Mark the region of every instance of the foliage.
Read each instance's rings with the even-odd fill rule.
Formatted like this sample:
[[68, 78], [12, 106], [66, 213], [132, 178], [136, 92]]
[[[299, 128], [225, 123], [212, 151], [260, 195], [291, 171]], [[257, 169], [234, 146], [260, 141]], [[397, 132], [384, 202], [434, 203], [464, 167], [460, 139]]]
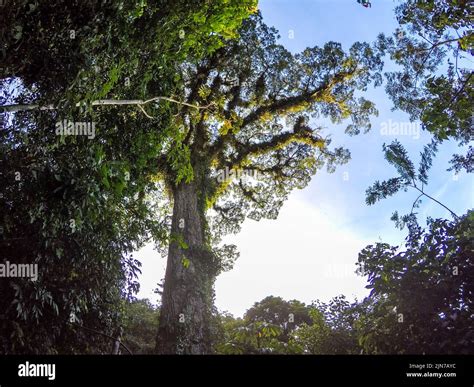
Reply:
[[[152, 238], [159, 242], [167, 238], [166, 209], [159, 200], [166, 195], [165, 187], [156, 179], [157, 161], [174, 129], [169, 103], [152, 106], [153, 121], [129, 107], [93, 109], [89, 105], [77, 110], [76, 103], [89, 103], [98, 98], [147, 98], [151, 95], [171, 95], [180, 82], [178, 67], [183, 60], [211, 53], [221, 46], [255, 5], [254, 1], [175, 2], [157, 1], [149, 4], [145, 1], [68, 1], [36, 2], [13, 0], [7, 2], [0, 15], [2, 42], [2, 67], [0, 75], [0, 104], [14, 103], [55, 105], [58, 109], [19, 112], [14, 115], [2, 113], [0, 172], [0, 215], [2, 222], [0, 249], [2, 259], [15, 263], [36, 263], [39, 267], [39, 280], [33, 283], [25, 279], [9, 278], [1, 281], [0, 353], [110, 353], [111, 340], [100, 334], [113, 335], [122, 320], [121, 303], [139, 289], [136, 279], [140, 266], [131, 254]], [[55, 125], [65, 119], [74, 122], [93, 122], [97, 126], [93, 138], [55, 135]]]
[[226, 354], [234, 354], [295, 353], [297, 346], [290, 339], [292, 333], [302, 325], [311, 321], [309, 314], [309, 308], [297, 300], [286, 301], [279, 297], [270, 296], [257, 303], [245, 313], [243, 319], [235, 319], [230, 315], [220, 315], [221, 332], [215, 340], [214, 346], [217, 353]]
[[305, 324], [299, 329], [294, 332], [292, 340], [294, 344], [298, 346], [302, 354], [356, 354], [360, 352], [360, 348], [358, 342], [356, 323], [359, 318], [358, 306], [357, 302], [351, 304], [346, 300], [344, 296], [338, 296], [326, 303], [319, 301], [314, 302], [311, 306], [310, 316], [312, 320], [310, 324]]
[[[384, 35], [379, 36], [377, 47], [383, 52], [389, 54], [391, 59], [401, 66], [401, 70], [387, 72], [387, 91], [394, 103], [394, 108], [400, 109], [409, 113], [412, 120], [420, 120], [424, 129], [433, 134], [435, 141], [440, 142], [449, 139], [453, 139], [464, 145], [471, 141], [473, 132], [472, 105], [474, 94], [474, 81], [471, 62], [474, 51], [474, 43], [473, 24], [469, 1], [463, 0], [458, 1], [444, 0], [435, 1], [413, 0], [404, 0], [396, 9], [397, 18], [400, 26], [392, 36], [388, 37]], [[472, 158], [457, 155], [452, 159], [457, 171], [463, 168], [472, 172]], [[468, 152], [472, 153], [471, 145]]]
[[359, 272], [368, 277], [371, 294], [365, 301], [366, 312], [358, 322], [361, 333], [360, 341], [366, 353], [472, 353], [474, 338], [472, 330], [473, 313], [474, 275], [473, 266], [474, 252], [474, 213], [471, 211], [454, 221], [439, 219], [428, 221], [428, 230], [423, 230], [413, 219], [409, 227], [409, 234], [406, 239], [405, 250], [383, 243], [367, 246], [359, 255]]
[[134, 300], [125, 304], [124, 318], [123, 319], [124, 323], [123, 327], [124, 335], [122, 340], [125, 345], [130, 349], [133, 354], [152, 354], [154, 349], [156, 332], [159, 318], [159, 309], [155, 306], [151, 304], [149, 300], [145, 299]]
[[285, 353], [285, 348], [289, 344], [280, 342], [277, 338], [281, 333], [281, 329], [277, 326], [269, 323], [257, 321], [258, 322], [251, 322], [241, 319], [235, 319], [231, 316], [223, 316], [222, 321], [221, 336], [214, 344], [214, 349], [217, 354], [260, 354]]
[[149, 2], [145, 0], [123, 1], [108, 1], [94, 0], [85, 2], [80, 0], [66, 1], [33, 2], [26, 0], [13, 0], [7, 2], [0, 15], [3, 48], [2, 78], [13, 77], [20, 78], [27, 87], [36, 86], [39, 96], [47, 103], [62, 101], [69, 90], [69, 102], [85, 99], [101, 98], [117, 92], [117, 86], [128, 77], [132, 87], [140, 94], [134, 97], [146, 98], [157, 89], [165, 91], [172, 84], [175, 66], [184, 60], [192, 57], [196, 58], [212, 52], [223, 45], [226, 39], [236, 36], [236, 30], [247, 15], [255, 10], [256, 1], [252, 0], [180, 1], [169, 2], [164, 0]]
[[382, 182], [377, 181], [370, 187], [366, 191], [366, 204], [371, 205], [378, 201], [393, 195], [402, 189], [406, 192], [408, 188], [412, 188], [418, 192], [418, 196], [413, 203], [412, 208], [410, 213], [400, 217], [396, 210], [391, 219], [396, 222], [397, 227], [401, 228], [412, 219], [416, 217], [415, 208], [419, 207], [423, 195], [446, 209], [456, 219], [457, 215], [445, 205], [425, 192], [425, 187], [428, 183], [428, 172], [432, 164], [433, 158], [437, 151], [437, 142], [433, 141], [429, 144], [425, 146], [420, 159], [420, 164], [416, 172], [413, 162], [410, 159], [406, 150], [400, 142], [397, 140], [388, 145], [383, 145], [386, 160], [395, 167], [399, 175], [399, 177], [389, 179]]
[[371, 205], [378, 201], [394, 194], [400, 190], [409, 187], [417, 188], [416, 183], [427, 184], [427, 173], [431, 165], [432, 157], [436, 151], [436, 143], [432, 142], [430, 145], [426, 146], [422, 156], [417, 175], [413, 163], [410, 159], [406, 150], [402, 144], [397, 139], [389, 145], [384, 144], [383, 149], [385, 154], [385, 158], [390, 164], [394, 166], [400, 176], [381, 183], [377, 182], [372, 187], [367, 190], [367, 196], [366, 200], [367, 204]]
[[279, 339], [286, 342], [289, 340], [289, 334], [303, 324], [310, 322], [309, 310], [306, 305], [296, 300], [284, 301], [283, 298], [270, 296], [257, 303], [247, 311], [244, 317], [247, 320], [251, 322], [266, 322], [275, 326], [278, 326], [282, 332]]
[[353, 325], [358, 316], [354, 306], [348, 303], [343, 296], [336, 297], [327, 304], [318, 301], [308, 306], [296, 300], [286, 301], [278, 297], [270, 296], [257, 303], [245, 313], [244, 317], [235, 319], [231, 315], [225, 314], [221, 315], [221, 332], [215, 339], [215, 348], [218, 354], [342, 354], [357, 353], [361, 350], [358, 346], [356, 332]]

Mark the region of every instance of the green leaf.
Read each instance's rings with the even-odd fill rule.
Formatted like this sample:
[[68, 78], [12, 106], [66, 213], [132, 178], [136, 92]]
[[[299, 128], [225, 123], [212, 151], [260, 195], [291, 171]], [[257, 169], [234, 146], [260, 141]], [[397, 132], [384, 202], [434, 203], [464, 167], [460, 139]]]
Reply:
[[190, 260], [185, 257], [183, 257], [181, 262], [183, 266], [183, 267], [187, 269], [188, 268], [190, 264]]

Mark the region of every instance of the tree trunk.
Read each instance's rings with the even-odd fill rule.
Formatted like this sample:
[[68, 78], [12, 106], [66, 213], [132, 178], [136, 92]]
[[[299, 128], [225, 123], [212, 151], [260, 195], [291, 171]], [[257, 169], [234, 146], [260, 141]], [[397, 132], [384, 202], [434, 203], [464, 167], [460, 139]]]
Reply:
[[123, 329], [124, 328], [120, 327], [116, 330], [115, 335], [115, 337], [116, 339], [113, 344], [112, 353], [114, 355], [119, 355], [120, 353], [120, 348], [121, 340], [123, 333]]
[[156, 347], [156, 352], [162, 354], [197, 354], [210, 353], [211, 349], [210, 336], [210, 320], [213, 298], [213, 287], [215, 276], [212, 269], [212, 255], [206, 244], [204, 209], [199, 204], [199, 200], [195, 182], [181, 183], [173, 190], [174, 201], [170, 243], [165, 278]]

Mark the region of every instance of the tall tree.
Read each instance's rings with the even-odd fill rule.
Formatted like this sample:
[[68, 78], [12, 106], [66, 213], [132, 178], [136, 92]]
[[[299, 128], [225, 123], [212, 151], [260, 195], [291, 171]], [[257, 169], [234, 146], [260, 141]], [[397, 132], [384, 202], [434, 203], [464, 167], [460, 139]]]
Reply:
[[[330, 42], [321, 47], [309, 48], [295, 56], [276, 43], [277, 33], [262, 22], [261, 15], [246, 20], [240, 32], [240, 40], [232, 42], [201, 61], [185, 63], [182, 67], [184, 86], [179, 95], [179, 99], [203, 108], [178, 107], [172, 137], [167, 144], [166, 152], [157, 161], [158, 172], [166, 184], [173, 207], [170, 241], [157, 340], [157, 353], [204, 353], [210, 351], [209, 323], [212, 306], [214, 280], [220, 271], [226, 268], [235, 250], [233, 246], [218, 246], [222, 234], [237, 231], [245, 218], [274, 218], [291, 190], [304, 187], [316, 171], [326, 164], [331, 171], [336, 164], [348, 161], [349, 152], [341, 148], [329, 150], [329, 139], [323, 137], [321, 128], [309, 125], [309, 118], [328, 117], [336, 123], [351, 117], [347, 130], [351, 135], [370, 128], [369, 116], [376, 112], [372, 103], [356, 95], [356, 91], [365, 89], [371, 81], [380, 82], [381, 61], [368, 44], [355, 43], [346, 54], [338, 43]], [[240, 171], [246, 171], [246, 179], [242, 178]]]

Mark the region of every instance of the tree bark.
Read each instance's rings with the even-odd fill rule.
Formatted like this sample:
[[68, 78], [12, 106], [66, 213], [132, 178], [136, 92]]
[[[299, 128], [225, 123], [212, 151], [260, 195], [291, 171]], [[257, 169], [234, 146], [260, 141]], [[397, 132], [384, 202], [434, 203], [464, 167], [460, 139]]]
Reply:
[[174, 200], [171, 233], [172, 237], [169, 248], [160, 316], [160, 320], [156, 343], [156, 352], [162, 354], [202, 354], [211, 352], [210, 331], [210, 320], [213, 298], [213, 286], [215, 278], [212, 268], [212, 255], [206, 244], [204, 209], [199, 204], [198, 192], [195, 182], [187, 183], [182, 182], [173, 191]]
[[119, 355], [120, 353], [120, 349], [121, 341], [123, 333], [123, 328], [121, 327], [119, 327], [116, 332], [115, 335], [116, 338], [113, 344], [112, 353], [114, 355]]

